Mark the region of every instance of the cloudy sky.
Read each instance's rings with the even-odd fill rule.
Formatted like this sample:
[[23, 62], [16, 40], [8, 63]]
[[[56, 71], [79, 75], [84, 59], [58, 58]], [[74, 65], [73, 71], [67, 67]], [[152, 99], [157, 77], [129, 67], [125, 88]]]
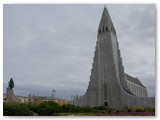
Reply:
[[[54, 88], [56, 91], [56, 96], [65, 99], [70, 99], [70, 96], [78, 94], [83, 95], [87, 88], [91, 72], [91, 68], [96, 42], [97, 34], [97, 30], [104, 6], [103, 4], [95, 5], [44, 5], [4, 5], [4, 36], [3, 47], [4, 51], [3, 60], [4, 58], [3, 92], [5, 93], [10, 78], [13, 77], [15, 84], [14, 91], [16, 95], [24, 95], [28, 96], [29, 93], [42, 96], [51, 96], [51, 92]], [[107, 5], [111, 17], [117, 32], [117, 35], [125, 69], [125, 72], [133, 76], [138, 77], [147, 88], [149, 96], [155, 96], [155, 33], [156, 35], [155, 26], [155, 5], [125, 5]]]

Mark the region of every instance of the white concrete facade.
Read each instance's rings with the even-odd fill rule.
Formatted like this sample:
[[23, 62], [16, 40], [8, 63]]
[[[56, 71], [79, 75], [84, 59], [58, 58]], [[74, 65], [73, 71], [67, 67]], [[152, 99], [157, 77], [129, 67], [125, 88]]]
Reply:
[[127, 81], [127, 85], [130, 91], [135, 95], [139, 97], [148, 97], [146, 88], [134, 83], [135, 82], [133, 82], [126, 80]]

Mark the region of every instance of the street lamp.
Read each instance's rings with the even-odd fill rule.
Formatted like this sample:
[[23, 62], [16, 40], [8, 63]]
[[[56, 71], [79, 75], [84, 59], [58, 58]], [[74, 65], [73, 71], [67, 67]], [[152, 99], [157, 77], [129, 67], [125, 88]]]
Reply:
[[55, 95], [56, 91], [54, 90], [52, 90], [52, 100], [56, 99], [55, 98]]

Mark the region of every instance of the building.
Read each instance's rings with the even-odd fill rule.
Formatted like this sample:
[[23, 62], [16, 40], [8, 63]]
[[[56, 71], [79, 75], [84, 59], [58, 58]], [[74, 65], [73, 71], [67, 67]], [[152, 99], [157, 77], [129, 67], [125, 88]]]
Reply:
[[[68, 104], [68, 100], [57, 98], [54, 97], [54, 100], [53, 97], [45, 96], [30, 96], [32, 95], [26, 96], [16, 96], [18, 95], [14, 96], [20, 100], [20, 103], [26, 103], [30, 102], [39, 104], [40, 103], [46, 101], [53, 101], [59, 104], [60, 105], [64, 105]], [[6, 94], [3, 94], [3, 102], [9, 102], [7, 101], [6, 100]]]
[[135, 78], [127, 74], [125, 74], [127, 85], [129, 89], [135, 96], [142, 97], [148, 97], [147, 90], [146, 88], [141, 82], [138, 78]]
[[125, 73], [124, 72], [124, 68], [118, 42], [117, 39], [116, 31], [113, 24], [107, 8], [105, 7], [103, 11], [102, 15], [98, 29], [97, 36], [97, 40], [95, 50], [92, 67], [91, 72], [90, 81], [86, 92], [83, 96], [78, 99], [75, 99], [71, 101], [71, 105], [72, 104], [83, 106], [97, 106], [106, 105], [112, 108], [119, 109], [120, 109], [126, 106], [131, 107], [140, 105], [146, 107], [154, 107], [155, 102], [155, 98], [148, 98], [146, 87], [144, 86], [138, 78], [135, 78]]

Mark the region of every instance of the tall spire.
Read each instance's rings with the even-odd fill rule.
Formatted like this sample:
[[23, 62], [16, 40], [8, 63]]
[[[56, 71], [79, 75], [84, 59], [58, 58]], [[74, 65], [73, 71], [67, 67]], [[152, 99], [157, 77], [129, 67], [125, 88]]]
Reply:
[[106, 5], [104, 5], [104, 7], [102, 15], [98, 29], [98, 33], [101, 31], [107, 30], [111, 31], [112, 29], [115, 33], [115, 29], [110, 16], [108, 11], [106, 7]]
[[119, 47], [115, 30], [113, 24], [106, 6], [105, 5], [102, 15], [98, 30], [97, 40], [93, 61], [90, 78], [89, 84], [86, 93], [79, 99], [73, 102], [72, 104], [84, 106], [98, 106], [107, 105], [111, 108], [117, 109], [118, 110], [123, 108], [124, 106], [131, 107], [139, 105], [146, 107], [150, 107], [150, 106], [154, 107], [154, 100], [143, 97], [138, 97], [133, 94], [129, 89], [127, 85], [127, 78], [125, 75], [124, 71], [124, 67], [122, 63], [122, 58], [121, 56]]

